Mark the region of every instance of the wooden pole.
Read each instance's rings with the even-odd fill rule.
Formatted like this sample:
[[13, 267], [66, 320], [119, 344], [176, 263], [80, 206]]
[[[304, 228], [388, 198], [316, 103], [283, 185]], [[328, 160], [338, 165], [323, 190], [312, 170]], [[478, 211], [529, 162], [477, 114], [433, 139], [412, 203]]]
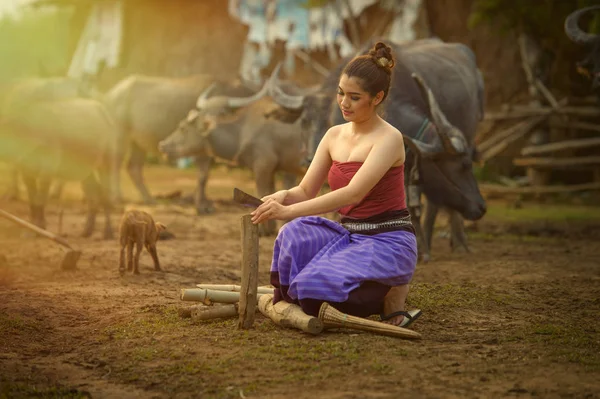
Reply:
[[258, 276], [258, 250], [259, 246], [258, 225], [252, 223], [252, 215], [244, 215], [241, 219], [241, 237], [242, 251], [241, 274], [241, 282], [240, 295], [238, 329], [247, 329], [251, 328], [254, 322], [255, 314], [258, 300], [257, 298]]

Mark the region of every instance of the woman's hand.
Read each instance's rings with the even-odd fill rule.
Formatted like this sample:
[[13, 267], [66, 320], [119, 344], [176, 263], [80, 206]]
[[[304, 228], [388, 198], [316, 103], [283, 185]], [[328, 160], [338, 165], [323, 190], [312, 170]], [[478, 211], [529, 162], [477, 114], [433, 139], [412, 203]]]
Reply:
[[288, 190], [281, 190], [274, 193], [261, 198], [262, 201], [265, 202], [270, 199], [274, 200], [275, 201], [280, 204], [283, 204], [285, 200], [288, 193]]
[[[251, 213], [253, 223], [256, 224], [269, 220], [284, 220], [291, 219], [290, 211], [289, 206], [282, 205], [273, 198], [267, 198], [272, 196], [266, 196], [266, 201], [252, 212]], [[272, 194], [274, 195], [278, 193]]]

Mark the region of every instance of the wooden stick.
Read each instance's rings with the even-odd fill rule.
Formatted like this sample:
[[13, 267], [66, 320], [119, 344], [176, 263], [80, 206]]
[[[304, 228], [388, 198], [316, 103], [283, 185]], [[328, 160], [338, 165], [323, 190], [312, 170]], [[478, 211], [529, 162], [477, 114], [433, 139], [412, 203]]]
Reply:
[[549, 123], [550, 127], [556, 127], [572, 129], [589, 130], [589, 131], [600, 132], [600, 124], [596, 123], [580, 122], [566, 122], [558, 120], [556, 121], [551, 120]]
[[[201, 288], [220, 291], [240, 292], [241, 286], [232, 284], [197, 284], [196, 287]], [[256, 288], [258, 294], [274, 294], [274, 288], [267, 286], [260, 286]]]
[[298, 305], [288, 303], [284, 301], [281, 301], [274, 305], [273, 302], [273, 295], [265, 294], [260, 297], [258, 301], [258, 308], [262, 314], [271, 319], [277, 324], [284, 327], [292, 328], [296, 328], [308, 333], [316, 335], [323, 331], [323, 325], [322, 321], [315, 317], [310, 316], [304, 313]]
[[202, 289], [194, 288], [196, 289], [181, 289], [180, 299], [184, 301], [196, 301], [204, 303], [206, 305], [210, 305], [215, 302], [218, 303], [236, 303], [240, 301], [240, 296], [239, 292], [231, 292], [221, 291]]
[[252, 223], [252, 215], [244, 215], [241, 219], [241, 242], [242, 250], [241, 273], [241, 280], [238, 329], [248, 329], [252, 327], [257, 304], [258, 268], [259, 246], [258, 225]]
[[477, 146], [478, 150], [483, 153], [500, 144], [501, 144], [510, 137], [514, 135], [521, 137], [546, 118], [546, 116], [539, 116], [527, 120], [521, 121], [514, 125], [495, 134], [485, 141], [481, 143]]
[[587, 165], [591, 165], [600, 164], [600, 156], [583, 156], [579, 157], [559, 158], [548, 157], [544, 158], [540, 157], [522, 158], [513, 159], [513, 164], [517, 166], [537, 167], [546, 168]]
[[600, 137], [595, 137], [591, 138], [583, 139], [568, 140], [546, 144], [541, 145], [529, 146], [522, 148], [521, 153], [523, 155], [528, 155], [543, 154], [558, 151], [580, 149], [592, 147], [600, 145]]
[[72, 246], [63, 238], [49, 231], [43, 229], [33, 224], [19, 218], [1, 209], [0, 210], [0, 215], [14, 222], [39, 234], [56, 242], [61, 245], [70, 250], [77, 250]]
[[217, 318], [221, 318], [234, 317], [238, 315], [238, 304], [226, 304], [228, 305], [213, 306], [195, 305], [191, 307], [191, 316], [192, 320], [197, 321], [208, 320]]
[[593, 107], [576, 106], [562, 107], [555, 109], [548, 107], [513, 106], [509, 110], [501, 112], [487, 112], [484, 118], [485, 121], [530, 117], [548, 115], [554, 113], [590, 117], [595, 117], [600, 116], [600, 109]]
[[544, 194], [563, 193], [581, 191], [587, 191], [600, 190], [600, 182], [590, 183], [571, 185], [536, 186], [520, 187], [508, 187], [496, 184], [483, 183], [478, 185], [480, 190], [483, 194]]

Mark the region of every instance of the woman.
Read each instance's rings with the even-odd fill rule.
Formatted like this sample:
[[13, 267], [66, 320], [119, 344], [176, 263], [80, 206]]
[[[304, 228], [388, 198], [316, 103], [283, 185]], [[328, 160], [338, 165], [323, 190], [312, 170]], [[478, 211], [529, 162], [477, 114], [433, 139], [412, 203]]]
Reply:
[[[390, 47], [379, 41], [368, 54], [356, 57], [347, 64], [340, 78], [337, 102], [347, 123], [331, 127], [320, 142], [312, 162], [300, 184], [292, 189], [279, 191], [263, 198], [264, 203], [251, 213], [254, 224], [272, 219], [287, 220], [294, 219], [281, 229], [275, 242], [270, 282], [276, 287], [274, 302], [282, 300], [300, 305], [306, 314], [317, 316], [322, 303], [327, 302], [342, 312], [362, 317], [378, 313], [390, 324], [406, 327], [420, 315], [420, 310], [405, 312], [404, 308], [409, 286], [417, 261], [417, 247], [414, 232], [406, 206], [404, 190], [404, 168], [405, 154], [402, 134], [378, 115], [376, 109], [388, 94], [394, 62]], [[341, 224], [315, 215], [338, 210], [341, 215]], [[327, 178], [332, 191], [320, 196], [316, 196]]]

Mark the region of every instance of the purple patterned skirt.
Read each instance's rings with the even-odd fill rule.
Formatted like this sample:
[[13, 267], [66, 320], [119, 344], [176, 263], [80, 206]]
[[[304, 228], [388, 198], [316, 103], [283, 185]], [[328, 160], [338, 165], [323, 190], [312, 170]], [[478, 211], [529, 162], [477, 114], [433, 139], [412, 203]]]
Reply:
[[305, 313], [316, 316], [322, 303], [327, 302], [342, 312], [362, 317], [382, 312], [384, 298], [392, 286], [402, 285], [410, 282], [417, 262], [417, 247], [415, 235], [410, 231], [403, 230], [386, 232], [373, 235], [351, 233], [339, 224], [322, 217], [310, 216], [295, 219], [284, 225], [275, 240], [273, 259], [271, 270], [271, 283], [276, 287], [274, 299], [275, 303], [282, 300], [300, 305]]

